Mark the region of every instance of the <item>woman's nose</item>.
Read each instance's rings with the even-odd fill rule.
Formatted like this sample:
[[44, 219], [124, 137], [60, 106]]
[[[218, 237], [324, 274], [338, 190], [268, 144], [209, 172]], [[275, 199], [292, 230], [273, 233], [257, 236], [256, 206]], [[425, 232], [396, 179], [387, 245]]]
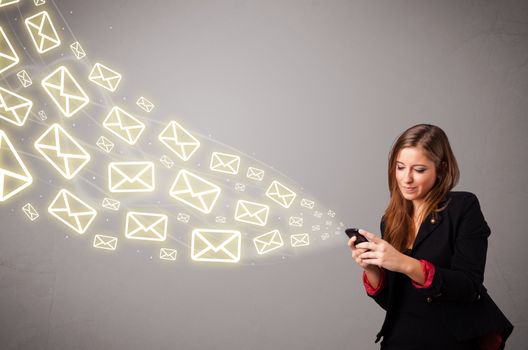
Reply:
[[406, 183], [411, 183], [413, 181], [412, 177], [412, 173], [409, 171], [408, 171], [405, 173], [404, 180]]

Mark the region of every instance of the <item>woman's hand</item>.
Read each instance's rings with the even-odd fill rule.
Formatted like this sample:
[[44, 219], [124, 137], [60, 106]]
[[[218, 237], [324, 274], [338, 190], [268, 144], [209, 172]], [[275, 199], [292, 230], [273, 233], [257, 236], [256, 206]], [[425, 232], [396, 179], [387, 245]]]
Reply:
[[370, 264], [369, 262], [364, 260], [360, 258], [361, 254], [365, 253], [368, 249], [362, 248], [360, 248], [358, 243], [358, 246], [354, 246], [357, 238], [358, 237], [354, 236], [353, 237], [349, 239], [348, 244], [352, 254], [352, 258], [356, 261], [357, 264], [365, 270], [379, 270], [377, 266], [375, 265]]
[[[375, 266], [396, 272], [406, 273], [406, 266], [408, 266], [408, 257], [394, 248], [390, 243], [369, 232], [361, 229], [358, 231], [370, 241], [368, 242], [358, 243], [354, 250], [352, 250], [352, 254], [357, 263], [361, 266]], [[349, 244], [350, 247], [350, 243], [355, 237], [350, 239]]]

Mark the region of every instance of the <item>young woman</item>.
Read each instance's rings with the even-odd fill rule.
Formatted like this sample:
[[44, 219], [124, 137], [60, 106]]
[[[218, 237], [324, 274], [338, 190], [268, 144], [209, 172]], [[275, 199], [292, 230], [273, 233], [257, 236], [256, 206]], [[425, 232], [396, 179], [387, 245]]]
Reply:
[[490, 230], [483, 216], [476, 196], [472, 193], [451, 191], [458, 181], [459, 170], [446, 134], [434, 125], [420, 124], [407, 129], [396, 141], [390, 153], [388, 167], [389, 203], [381, 221], [381, 238], [365, 230], [359, 230], [369, 241], [355, 245], [356, 237], [351, 238], [348, 243], [354, 260], [364, 269], [363, 280], [367, 293], [386, 311], [385, 320], [377, 336], [376, 343], [382, 338], [381, 349], [444, 349], [502, 349], [513, 327], [488, 295], [483, 284], [488, 238]]

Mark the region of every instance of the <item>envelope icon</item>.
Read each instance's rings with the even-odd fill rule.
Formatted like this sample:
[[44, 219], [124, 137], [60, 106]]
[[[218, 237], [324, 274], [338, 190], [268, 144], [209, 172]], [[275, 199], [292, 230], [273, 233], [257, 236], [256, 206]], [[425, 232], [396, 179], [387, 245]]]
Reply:
[[109, 189], [110, 191], [115, 193], [136, 192], [152, 192], [155, 188], [155, 181], [154, 162], [111, 162], [108, 167]]
[[241, 235], [240, 231], [230, 230], [202, 229], [195, 229], [192, 231], [191, 254], [191, 259], [195, 261], [220, 262], [225, 263], [235, 263], [240, 261], [241, 239]]
[[81, 234], [85, 233], [92, 221], [96, 218], [97, 212], [91, 207], [66, 189], [61, 189], [48, 208], [49, 213], [63, 223], [77, 232]]
[[301, 206], [306, 208], [309, 209], [313, 209], [315, 204], [315, 202], [314, 201], [303, 198], [302, 200], [301, 198]]
[[330, 210], [328, 210], [327, 215], [333, 218], [337, 215], [336, 214], [334, 211]]
[[236, 183], [234, 187], [235, 190], [239, 192], [244, 192], [246, 188], [246, 186], [245, 185], [240, 183]]
[[39, 117], [42, 121], [47, 120], [47, 116], [45, 112], [42, 110], [37, 113]]
[[136, 212], [128, 212], [126, 218], [126, 231], [125, 236], [130, 239], [154, 241], [166, 241], [168, 219], [167, 215], [150, 213]]
[[122, 77], [119, 73], [107, 67], [100, 63], [96, 63], [92, 69], [89, 75], [89, 80], [102, 87], [112, 92], [116, 90], [120, 81]]
[[109, 198], [104, 198], [102, 203], [102, 207], [106, 209], [117, 211], [118, 211], [120, 206], [120, 202], [116, 200]]
[[104, 127], [115, 135], [126, 142], [132, 145], [136, 143], [141, 135], [145, 128], [145, 124], [140, 121], [131, 115], [120, 108], [116, 106], [112, 108], [112, 109], [104, 121], [103, 124]]
[[247, 174], [247, 178], [254, 179], [252, 180], [262, 181], [264, 177], [264, 170], [252, 167], [248, 167]]
[[36, 6], [40, 6], [45, 4], [45, 0], [34, 0], [35, 7]]
[[160, 259], [172, 261], [175, 261], [176, 259], [177, 253], [176, 249], [166, 248], [161, 248], [160, 251]]
[[0, 0], [0, 7], [2, 7], [12, 4], [17, 3], [21, 0]]
[[70, 117], [82, 109], [85, 105], [89, 103], [89, 98], [68, 70], [64, 66], [60, 66], [43, 80], [42, 80], [41, 84], [45, 90], [60, 110], [66, 117]]
[[4, 131], [0, 129], [0, 203], [10, 198], [32, 184], [33, 179], [28, 170], [15, 149]]
[[299, 217], [297, 217], [291, 216], [289, 219], [289, 225], [291, 226], [298, 227], [302, 227], [303, 225], [303, 218]]
[[281, 234], [278, 230], [274, 230], [256, 237], [253, 239], [257, 252], [261, 255], [270, 252], [283, 246], [284, 244]]
[[26, 71], [24, 70], [21, 71], [17, 73], [17, 75], [18, 78], [24, 88], [26, 88], [32, 85], [32, 81], [30, 77]]
[[210, 169], [214, 171], [230, 174], [237, 174], [239, 169], [240, 163], [240, 157], [236, 155], [229, 154], [217, 152], [213, 152], [210, 164]]
[[23, 126], [30, 112], [33, 105], [33, 102], [15, 93], [0, 87], [0, 119], [6, 120], [8, 122], [18, 126]]
[[300, 247], [309, 245], [310, 241], [309, 239], [309, 235], [306, 233], [302, 233], [304, 234], [295, 234], [290, 236], [291, 242], [291, 246], [294, 247]]
[[320, 225], [312, 225], [312, 231], [320, 231], [321, 228]]
[[163, 155], [160, 159], [160, 161], [165, 167], [169, 169], [173, 167], [176, 164], [170, 158], [165, 155]]
[[184, 223], [189, 223], [190, 219], [190, 215], [183, 213], [178, 213], [177, 216], [177, 220]]
[[324, 240], [328, 240], [330, 236], [328, 232], [324, 232], [326, 233], [321, 234], [321, 238], [324, 242]]
[[26, 203], [22, 208], [23, 211], [30, 220], [32, 221], [36, 220], [39, 216], [39, 215], [35, 208], [29, 203]]
[[109, 153], [111, 152], [115, 145], [114, 143], [105, 137], [104, 136], [100, 136], [96, 143], [97, 146], [104, 151], [104, 152]]
[[70, 45], [70, 48], [77, 59], [81, 59], [85, 57], [86, 55], [86, 54], [79, 42], [75, 42]]
[[295, 192], [278, 182], [278, 181], [274, 180], [269, 187], [266, 192], [266, 196], [285, 208], [289, 208], [293, 202], [296, 196]]
[[179, 172], [170, 190], [170, 196], [202, 212], [207, 214], [211, 212], [221, 192], [220, 187], [182, 168]]
[[102, 235], [97, 234], [94, 236], [93, 247], [96, 248], [108, 250], [116, 250], [118, 239], [117, 237]]
[[175, 121], [171, 121], [163, 130], [160, 134], [158, 138], [160, 141], [181, 159], [184, 161], [186, 161], [197, 151], [200, 146], [199, 140], [197, 139], [185, 129]]
[[79, 143], [69, 134], [59, 124], [55, 123], [42, 134], [37, 140], [34, 145], [37, 151], [63, 176], [67, 179], [71, 179], [89, 162], [91, 157]]
[[[19, 58], [12, 45], [1, 26], [0, 27], [0, 73], [2, 73], [8, 69], [14, 66], [19, 63]], [[0, 0], [0, 8], [2, 3]]]
[[154, 104], [144, 97], [142, 96], [137, 100], [136, 104], [142, 109], [146, 112], [149, 113], [153, 110], [154, 106]]
[[266, 224], [269, 212], [269, 206], [263, 204], [242, 200], [238, 200], [235, 213], [235, 220], [241, 222], [252, 224], [260, 226], [265, 226]]
[[49, 15], [46, 11], [42, 11], [30, 17], [25, 19], [25, 24], [36, 47], [37, 51], [41, 54], [53, 49], [53, 48], [58, 47], [61, 43], [60, 39], [54, 27]]
[[225, 224], [227, 222], [227, 218], [223, 216], [216, 216], [215, 218], [215, 222], [218, 223]]
[[315, 216], [313, 217], [320, 218], [321, 218], [323, 214], [323, 213], [319, 211], [315, 211], [313, 215]]

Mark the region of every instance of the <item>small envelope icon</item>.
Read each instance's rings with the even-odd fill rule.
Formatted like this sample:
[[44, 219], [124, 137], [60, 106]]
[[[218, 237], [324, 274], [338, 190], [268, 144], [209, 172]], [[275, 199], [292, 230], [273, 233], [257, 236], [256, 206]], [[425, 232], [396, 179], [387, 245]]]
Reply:
[[64, 66], [60, 66], [48, 76], [42, 80], [41, 84], [45, 90], [60, 110], [66, 117], [70, 117], [82, 109], [85, 105], [89, 103], [89, 98], [68, 70]]
[[21, 0], [0, 0], [0, 7], [2, 7], [12, 4], [17, 3]]
[[297, 194], [291, 190], [277, 181], [275, 179], [269, 187], [266, 192], [266, 196], [285, 208], [289, 208], [293, 202]]
[[145, 124], [140, 121], [131, 115], [120, 108], [116, 106], [117, 107], [113, 107], [104, 121], [103, 124], [104, 127], [115, 135], [126, 142], [132, 145], [136, 143], [141, 135], [145, 128]]
[[85, 233], [92, 221], [96, 218], [97, 212], [91, 207], [66, 189], [61, 189], [48, 208], [48, 212], [69, 227], [81, 234]]
[[237, 174], [239, 169], [240, 163], [240, 157], [236, 155], [229, 154], [217, 152], [213, 152], [212, 155], [210, 165], [210, 170], [230, 174]]
[[69, 134], [59, 124], [55, 123], [38, 138], [34, 145], [37, 151], [63, 176], [67, 179], [72, 179], [90, 160], [90, 156], [78, 142]]
[[30, 220], [32, 221], [36, 220], [39, 216], [39, 215], [35, 208], [29, 203], [26, 203], [22, 208], [23, 211]]
[[321, 228], [320, 225], [312, 225], [312, 231], [320, 231]]
[[[0, 29], [0, 73], [2, 73], [8, 69], [14, 66], [19, 63], [19, 58], [13, 47], [11, 43], [7, 37], [1, 26]], [[0, 1], [0, 8], [2, 2]]]
[[137, 100], [136, 104], [142, 109], [146, 112], [149, 113], [153, 110], [154, 106], [154, 104], [144, 97], [142, 96]]
[[178, 174], [170, 190], [170, 196], [202, 212], [207, 214], [211, 212], [221, 192], [220, 187], [182, 168]]
[[102, 203], [102, 207], [106, 209], [117, 211], [118, 211], [120, 206], [120, 202], [116, 200], [109, 198], [104, 198]]
[[195, 229], [192, 231], [191, 254], [191, 259], [195, 261], [220, 262], [225, 263], [235, 263], [240, 261], [241, 237], [240, 231], [230, 230], [202, 229]]
[[53, 48], [58, 47], [61, 43], [60, 39], [54, 27], [49, 15], [45, 10], [30, 17], [25, 19], [25, 24], [36, 47], [37, 51], [41, 54], [53, 49]]
[[308, 209], [313, 209], [315, 204], [315, 202], [314, 201], [303, 198], [301, 201], [300, 205]]
[[252, 167], [248, 167], [247, 174], [247, 178], [254, 179], [252, 180], [262, 181], [264, 177], [264, 170]]
[[246, 188], [246, 186], [245, 185], [240, 183], [236, 183], [234, 187], [235, 190], [239, 192], [244, 192]]
[[107, 153], [110, 153], [114, 147], [115, 145], [114, 143], [105, 137], [104, 136], [100, 136], [96, 143], [97, 146], [101, 149]]
[[274, 230], [256, 237], [253, 240], [257, 251], [260, 255], [264, 254], [281, 247], [284, 245], [281, 234], [278, 230]]
[[197, 139], [185, 129], [175, 121], [171, 121], [163, 130], [160, 134], [158, 138], [160, 141], [181, 159], [184, 161], [186, 161], [197, 151], [200, 146], [199, 140]]
[[100, 63], [96, 63], [92, 69], [89, 75], [89, 80], [102, 87], [112, 92], [116, 90], [120, 81], [122, 77], [119, 73], [107, 67]]
[[108, 250], [116, 250], [118, 239], [117, 237], [102, 235], [97, 234], [94, 236], [93, 247], [96, 248]]
[[242, 200], [238, 200], [235, 213], [235, 220], [241, 222], [252, 224], [260, 226], [265, 226], [266, 224], [269, 212], [269, 206], [263, 204]]
[[5, 201], [32, 184], [33, 179], [11, 142], [4, 131], [0, 129], [0, 202]]
[[170, 158], [165, 155], [163, 155], [160, 159], [160, 161], [165, 167], [169, 169], [173, 167], [176, 164]]
[[227, 222], [227, 218], [223, 216], [216, 216], [215, 218], [215, 222], [218, 223], [226, 224], [225, 223]]
[[183, 213], [178, 213], [177, 216], [177, 220], [184, 223], [188, 223], [190, 220], [190, 215]]
[[168, 219], [167, 215], [150, 213], [136, 212], [128, 212], [126, 218], [126, 231], [125, 236], [130, 239], [154, 241], [166, 241]]
[[112, 192], [124, 193], [125, 192], [152, 192], [155, 188], [155, 182], [154, 163], [150, 162], [111, 162], [108, 167], [109, 189]]
[[177, 253], [176, 249], [166, 248], [161, 248], [160, 251], [160, 259], [172, 261], [175, 261], [176, 259]]
[[18, 78], [24, 88], [26, 88], [32, 85], [32, 81], [30, 77], [26, 71], [24, 70], [21, 71], [17, 73], [17, 75]]
[[327, 215], [333, 218], [337, 215], [336, 214], [334, 211], [330, 210], [328, 210]]
[[24, 125], [33, 105], [33, 102], [25, 98], [10, 91], [0, 87], [0, 118], [9, 122], [15, 125], [20, 126]]
[[291, 242], [291, 246], [294, 247], [300, 247], [309, 245], [310, 241], [309, 240], [309, 235], [306, 233], [302, 233], [304, 234], [295, 234], [290, 236]]
[[70, 48], [77, 59], [81, 59], [85, 57], [86, 55], [86, 54], [79, 42], [75, 42], [70, 45]]
[[303, 218], [299, 217], [297, 217], [291, 216], [289, 219], [289, 225], [291, 226], [298, 227], [302, 227], [303, 225]]
[[35, 7], [36, 6], [40, 6], [45, 4], [46, 0], [34, 0]]

